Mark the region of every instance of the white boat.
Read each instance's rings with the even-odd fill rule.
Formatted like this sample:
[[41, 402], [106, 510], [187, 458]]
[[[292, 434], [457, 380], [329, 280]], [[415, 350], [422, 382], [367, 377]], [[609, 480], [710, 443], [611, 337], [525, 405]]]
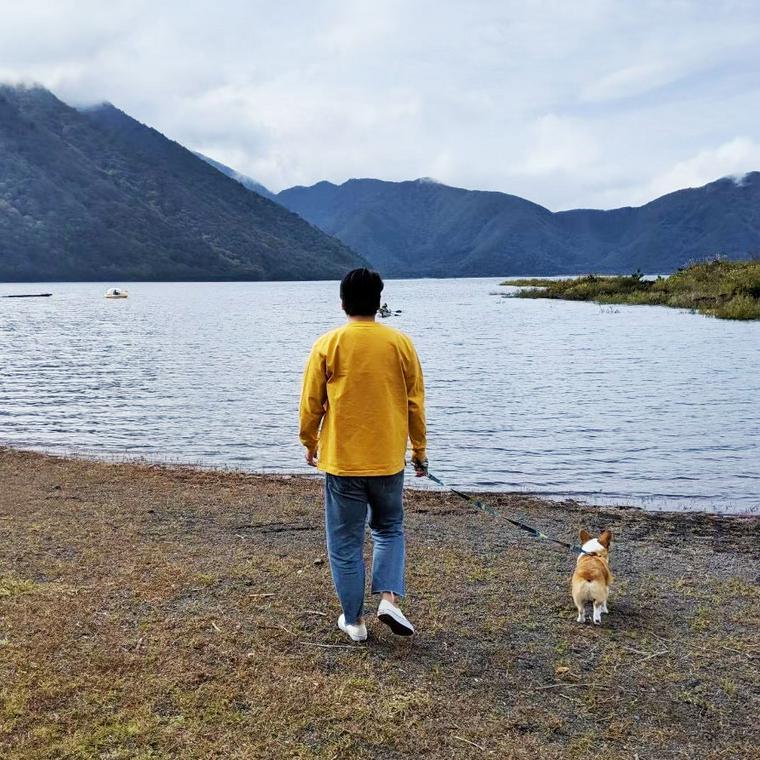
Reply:
[[128, 298], [128, 291], [123, 289], [115, 288], [111, 288], [106, 291], [105, 296], [106, 298], [117, 299]]

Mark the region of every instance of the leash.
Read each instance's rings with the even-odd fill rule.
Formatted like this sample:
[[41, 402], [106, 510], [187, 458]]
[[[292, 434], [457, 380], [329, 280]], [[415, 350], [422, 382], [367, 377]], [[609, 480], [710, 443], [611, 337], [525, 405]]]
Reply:
[[510, 518], [498, 511], [488, 504], [473, 498], [463, 492], [453, 488], [428, 471], [425, 476], [430, 480], [470, 503], [473, 507], [493, 517], [501, 519], [528, 533], [537, 539], [549, 541], [573, 552], [581, 554], [587, 554], [582, 548], [576, 544], [571, 544], [549, 536], [534, 527], [520, 521]]

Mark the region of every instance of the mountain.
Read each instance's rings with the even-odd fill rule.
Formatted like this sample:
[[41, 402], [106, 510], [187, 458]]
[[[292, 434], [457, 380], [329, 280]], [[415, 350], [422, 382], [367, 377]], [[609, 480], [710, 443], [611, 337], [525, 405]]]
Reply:
[[727, 179], [666, 195], [638, 208], [554, 212], [517, 196], [450, 187], [428, 179], [403, 182], [355, 179], [338, 186], [328, 182], [285, 190], [274, 196], [262, 185], [222, 164], [193, 153], [108, 104], [80, 111], [70, 108], [45, 89], [0, 86], [0, 281], [47, 280], [202, 280], [333, 279], [367, 259], [386, 276], [495, 276], [645, 271], [670, 272], [691, 260], [719, 253], [735, 258], [760, 253], [760, 173], [754, 171], [738, 181]]
[[253, 191], [271, 200], [276, 200], [275, 194], [263, 185], [252, 178], [237, 171], [224, 164], [200, 153], [196, 152], [194, 154], [222, 173], [238, 182], [248, 189]]
[[279, 202], [356, 250], [386, 275], [399, 277], [434, 276], [502, 276], [532, 274], [625, 273], [638, 269], [648, 272], [670, 272], [692, 260], [720, 252], [735, 259], [760, 251], [760, 173], [752, 172], [739, 181], [726, 178], [699, 188], [677, 191], [634, 209], [553, 211], [513, 195], [455, 188], [428, 180], [389, 182], [372, 179], [352, 179], [339, 186], [325, 181], [309, 187], [292, 187], [275, 196]]
[[67, 106], [46, 89], [0, 86], [0, 281], [63, 280], [237, 280], [337, 278], [363, 260], [345, 246], [276, 203], [250, 191], [176, 143], [108, 104], [82, 111]]

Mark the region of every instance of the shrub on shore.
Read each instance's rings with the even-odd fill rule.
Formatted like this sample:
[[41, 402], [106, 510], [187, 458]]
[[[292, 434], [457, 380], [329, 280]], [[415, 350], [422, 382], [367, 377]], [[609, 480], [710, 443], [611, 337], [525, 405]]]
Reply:
[[760, 259], [744, 261], [730, 261], [717, 257], [710, 260], [693, 263], [669, 276], [646, 281], [640, 272], [628, 276], [598, 276], [591, 274], [580, 278], [560, 280], [540, 279], [517, 279], [505, 281], [501, 284], [524, 288], [516, 293], [516, 297], [593, 301], [601, 303], [661, 305], [695, 310], [700, 313], [725, 319], [747, 320], [760, 319]]

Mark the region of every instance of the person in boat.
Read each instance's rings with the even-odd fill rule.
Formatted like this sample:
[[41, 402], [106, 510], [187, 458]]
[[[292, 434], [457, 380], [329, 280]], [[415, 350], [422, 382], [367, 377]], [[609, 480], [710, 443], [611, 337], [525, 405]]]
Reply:
[[413, 627], [398, 605], [405, 592], [405, 548], [402, 493], [407, 442], [411, 441], [412, 461], [418, 478], [427, 475], [425, 410], [423, 373], [412, 340], [401, 332], [376, 322], [383, 282], [379, 274], [364, 268], [350, 271], [339, 285], [342, 307], [349, 321], [319, 338], [313, 346], [304, 375], [300, 404], [300, 437], [308, 464], [325, 472], [324, 496], [328, 555], [334, 584], [342, 609], [337, 626], [356, 642], [367, 638], [364, 614], [365, 574], [363, 550], [367, 512], [374, 545], [371, 592], [382, 596], [376, 615], [397, 635], [413, 635]]

